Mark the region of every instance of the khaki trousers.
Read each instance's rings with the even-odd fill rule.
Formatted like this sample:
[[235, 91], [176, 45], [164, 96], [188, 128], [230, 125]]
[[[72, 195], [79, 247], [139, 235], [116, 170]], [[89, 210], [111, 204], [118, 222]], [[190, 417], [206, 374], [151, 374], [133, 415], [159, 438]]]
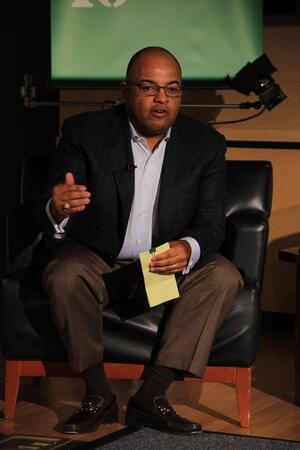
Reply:
[[[244, 284], [238, 271], [231, 262], [222, 256], [215, 254], [199, 268], [186, 275], [180, 275], [178, 281], [180, 299], [172, 302], [171, 310], [165, 325], [155, 363], [160, 365], [182, 370], [199, 376], [203, 376], [215, 334], [220, 326], [235, 298]], [[119, 268], [119, 263], [112, 269], [98, 256], [94, 252], [83, 246], [72, 243], [61, 249], [49, 263], [44, 271], [42, 279], [42, 285], [49, 297], [51, 309], [56, 326], [66, 348], [69, 362], [75, 371], [81, 372], [90, 366], [103, 360], [103, 318], [102, 311], [109, 301], [102, 277], [102, 273]]]

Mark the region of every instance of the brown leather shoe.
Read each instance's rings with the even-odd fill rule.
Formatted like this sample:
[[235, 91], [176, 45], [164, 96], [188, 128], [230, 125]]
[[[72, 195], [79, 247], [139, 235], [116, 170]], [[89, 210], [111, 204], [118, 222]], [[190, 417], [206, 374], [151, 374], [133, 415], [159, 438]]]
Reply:
[[134, 405], [131, 398], [127, 407], [125, 422], [128, 426], [140, 428], [143, 427], [149, 427], [157, 429], [161, 431], [172, 433], [191, 434], [201, 433], [202, 429], [201, 425], [188, 420], [179, 416], [169, 403], [166, 397], [155, 397], [153, 400], [153, 408], [151, 412], [140, 409], [140, 406]]
[[111, 403], [108, 407], [104, 408], [104, 401], [103, 397], [88, 396], [83, 401], [79, 409], [75, 410], [73, 414], [62, 424], [62, 433], [69, 433], [73, 434], [90, 432], [96, 430], [99, 425], [109, 423], [118, 422], [118, 408], [115, 395]]

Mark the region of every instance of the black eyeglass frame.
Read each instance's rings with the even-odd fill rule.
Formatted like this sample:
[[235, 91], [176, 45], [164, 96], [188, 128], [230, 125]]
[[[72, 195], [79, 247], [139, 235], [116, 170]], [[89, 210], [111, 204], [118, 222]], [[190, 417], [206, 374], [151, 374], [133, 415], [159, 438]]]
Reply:
[[[146, 81], [135, 82], [127, 80], [126, 79], [126, 83], [133, 85], [139, 88], [139, 94], [143, 96], [153, 96], [157, 95], [160, 91], [162, 88], [164, 91], [166, 96], [169, 97], [174, 98], [178, 98], [182, 96], [183, 90], [183, 86], [176, 83], [171, 83], [164, 86], [161, 86], [154, 82]], [[141, 91], [140, 89], [140, 85], [147, 85], [155, 87], [156, 93], [147, 94], [147, 93]], [[174, 95], [169, 95], [166, 90], [168, 88], [173, 88], [175, 87], [178, 88], [178, 94]]]

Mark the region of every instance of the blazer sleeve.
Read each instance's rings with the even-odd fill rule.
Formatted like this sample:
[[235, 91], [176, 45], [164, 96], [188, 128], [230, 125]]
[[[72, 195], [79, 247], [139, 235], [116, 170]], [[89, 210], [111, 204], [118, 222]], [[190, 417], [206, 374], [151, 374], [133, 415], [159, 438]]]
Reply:
[[218, 144], [212, 158], [206, 163], [201, 173], [198, 186], [199, 188], [195, 210], [189, 222], [188, 226], [184, 231], [184, 235], [193, 237], [199, 244], [201, 251], [200, 260], [212, 253], [217, 252], [223, 241], [225, 234], [225, 210], [226, 188], [226, 162], [225, 158], [226, 146], [224, 137], [220, 134], [217, 134], [217, 140]]
[[70, 118], [65, 120], [62, 127], [62, 136], [56, 149], [52, 163], [50, 167], [48, 177], [43, 190], [37, 202], [36, 209], [36, 214], [38, 222], [46, 229], [53, 229], [53, 226], [46, 213], [46, 205], [52, 195], [52, 190], [54, 186], [60, 183], [64, 183], [66, 172], [72, 172], [75, 179], [75, 183], [85, 185], [86, 183], [86, 166], [84, 154], [76, 134], [72, 118]]

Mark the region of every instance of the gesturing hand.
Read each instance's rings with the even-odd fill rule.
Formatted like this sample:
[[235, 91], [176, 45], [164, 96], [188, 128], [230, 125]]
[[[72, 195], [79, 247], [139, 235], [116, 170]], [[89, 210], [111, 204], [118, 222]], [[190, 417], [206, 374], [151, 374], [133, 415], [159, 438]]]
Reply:
[[179, 240], [175, 241], [169, 241], [170, 248], [166, 251], [156, 255], [152, 257], [151, 262], [149, 267], [151, 272], [164, 273], [171, 273], [182, 272], [187, 265], [191, 255], [191, 249], [190, 245], [187, 241], [183, 240]]
[[86, 186], [82, 185], [75, 184], [74, 174], [68, 171], [65, 176], [65, 183], [54, 186], [52, 193], [50, 208], [51, 213], [55, 220], [59, 222], [70, 215], [78, 212], [83, 211], [90, 202], [91, 193], [86, 190]]

